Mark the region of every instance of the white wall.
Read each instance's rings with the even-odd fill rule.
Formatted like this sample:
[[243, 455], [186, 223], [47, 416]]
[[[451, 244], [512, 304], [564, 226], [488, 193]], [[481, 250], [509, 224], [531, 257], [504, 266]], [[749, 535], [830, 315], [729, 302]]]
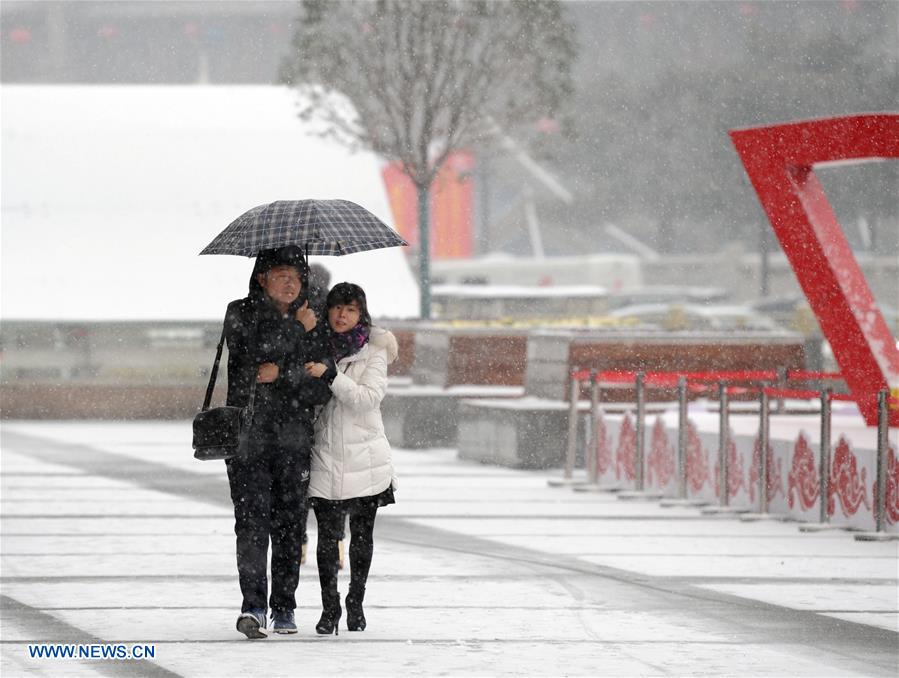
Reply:
[[504, 255], [491, 255], [469, 260], [445, 260], [432, 262], [432, 276], [447, 284], [462, 283], [465, 279], [480, 278], [493, 285], [599, 285], [613, 292], [623, 289], [638, 287], [642, 284], [641, 261], [636, 255], [622, 254], [590, 254], [576, 257], [549, 257], [542, 259], [521, 258]]
[[[377, 158], [369, 153], [352, 154], [344, 148], [307, 133], [308, 127], [296, 117], [296, 93], [275, 86], [3, 86], [0, 90], [2, 114], [2, 318], [9, 319], [116, 320], [139, 319], [220, 319], [228, 301], [245, 295], [253, 261], [239, 257], [196, 255], [232, 219], [251, 207], [278, 199], [344, 198], [364, 205], [390, 225], [392, 220]], [[313, 257], [332, 271], [332, 283], [350, 279], [366, 288], [374, 316], [411, 317], [418, 314], [418, 290], [402, 252], [398, 248], [341, 257]]]

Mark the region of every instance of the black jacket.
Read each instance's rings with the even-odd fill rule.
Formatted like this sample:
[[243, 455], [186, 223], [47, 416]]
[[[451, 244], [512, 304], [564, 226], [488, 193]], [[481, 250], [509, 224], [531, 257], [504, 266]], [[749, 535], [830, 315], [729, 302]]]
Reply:
[[295, 320], [293, 307], [283, 318], [259, 287], [251, 282], [251, 292], [246, 298], [230, 302], [226, 313], [225, 332], [228, 349], [228, 404], [242, 407], [248, 403], [251, 384], [256, 378], [259, 364], [269, 362], [277, 364], [279, 371], [277, 379], [269, 384], [257, 383], [251, 438], [285, 447], [310, 447], [312, 440], [312, 425], [315, 406], [326, 403], [331, 394], [327, 384], [306, 374], [304, 364], [309, 361], [327, 362], [326, 334], [322, 323], [309, 333]]

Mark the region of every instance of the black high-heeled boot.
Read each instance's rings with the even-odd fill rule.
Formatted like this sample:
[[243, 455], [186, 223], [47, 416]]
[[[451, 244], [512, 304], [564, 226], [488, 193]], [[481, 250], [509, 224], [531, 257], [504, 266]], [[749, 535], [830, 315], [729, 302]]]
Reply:
[[349, 631], [364, 631], [366, 627], [366, 621], [362, 605], [365, 590], [364, 587], [360, 589], [351, 586], [345, 600], [347, 615], [347, 627]]
[[323, 592], [322, 598], [323, 606], [323, 612], [315, 628], [317, 633], [323, 635], [329, 635], [332, 633], [336, 636], [338, 632], [339, 621], [342, 615], [342, 609], [340, 605], [339, 594], [335, 591], [333, 595], [327, 595]]

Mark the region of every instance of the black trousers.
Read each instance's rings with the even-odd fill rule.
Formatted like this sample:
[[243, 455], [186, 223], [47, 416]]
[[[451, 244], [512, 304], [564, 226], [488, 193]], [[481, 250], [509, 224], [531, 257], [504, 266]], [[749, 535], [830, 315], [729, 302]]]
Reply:
[[373, 555], [373, 531], [378, 506], [374, 503], [366, 504], [352, 500], [347, 502], [316, 499], [314, 507], [318, 528], [318, 533], [316, 554], [323, 600], [337, 595], [338, 552], [337, 541], [343, 539], [345, 516], [349, 512], [350, 540], [349, 555], [351, 572], [350, 591], [360, 596], [364, 593]]
[[[253, 441], [247, 457], [226, 460], [231, 496], [234, 507], [237, 563], [241, 591], [243, 596], [242, 611], [257, 608], [265, 609], [267, 596], [271, 609], [296, 609], [295, 593], [299, 580], [299, 565], [305, 512], [304, 507], [309, 480], [310, 448], [285, 448], [275, 444]], [[271, 563], [271, 594], [268, 598], [267, 560], [269, 540], [272, 546]]]

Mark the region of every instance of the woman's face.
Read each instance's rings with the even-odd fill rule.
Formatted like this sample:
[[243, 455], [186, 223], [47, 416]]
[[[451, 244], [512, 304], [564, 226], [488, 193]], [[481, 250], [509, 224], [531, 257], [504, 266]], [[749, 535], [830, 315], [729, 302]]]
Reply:
[[352, 329], [359, 321], [361, 314], [358, 302], [352, 301], [346, 304], [338, 304], [328, 309], [328, 317], [330, 326], [336, 333], [343, 333]]

